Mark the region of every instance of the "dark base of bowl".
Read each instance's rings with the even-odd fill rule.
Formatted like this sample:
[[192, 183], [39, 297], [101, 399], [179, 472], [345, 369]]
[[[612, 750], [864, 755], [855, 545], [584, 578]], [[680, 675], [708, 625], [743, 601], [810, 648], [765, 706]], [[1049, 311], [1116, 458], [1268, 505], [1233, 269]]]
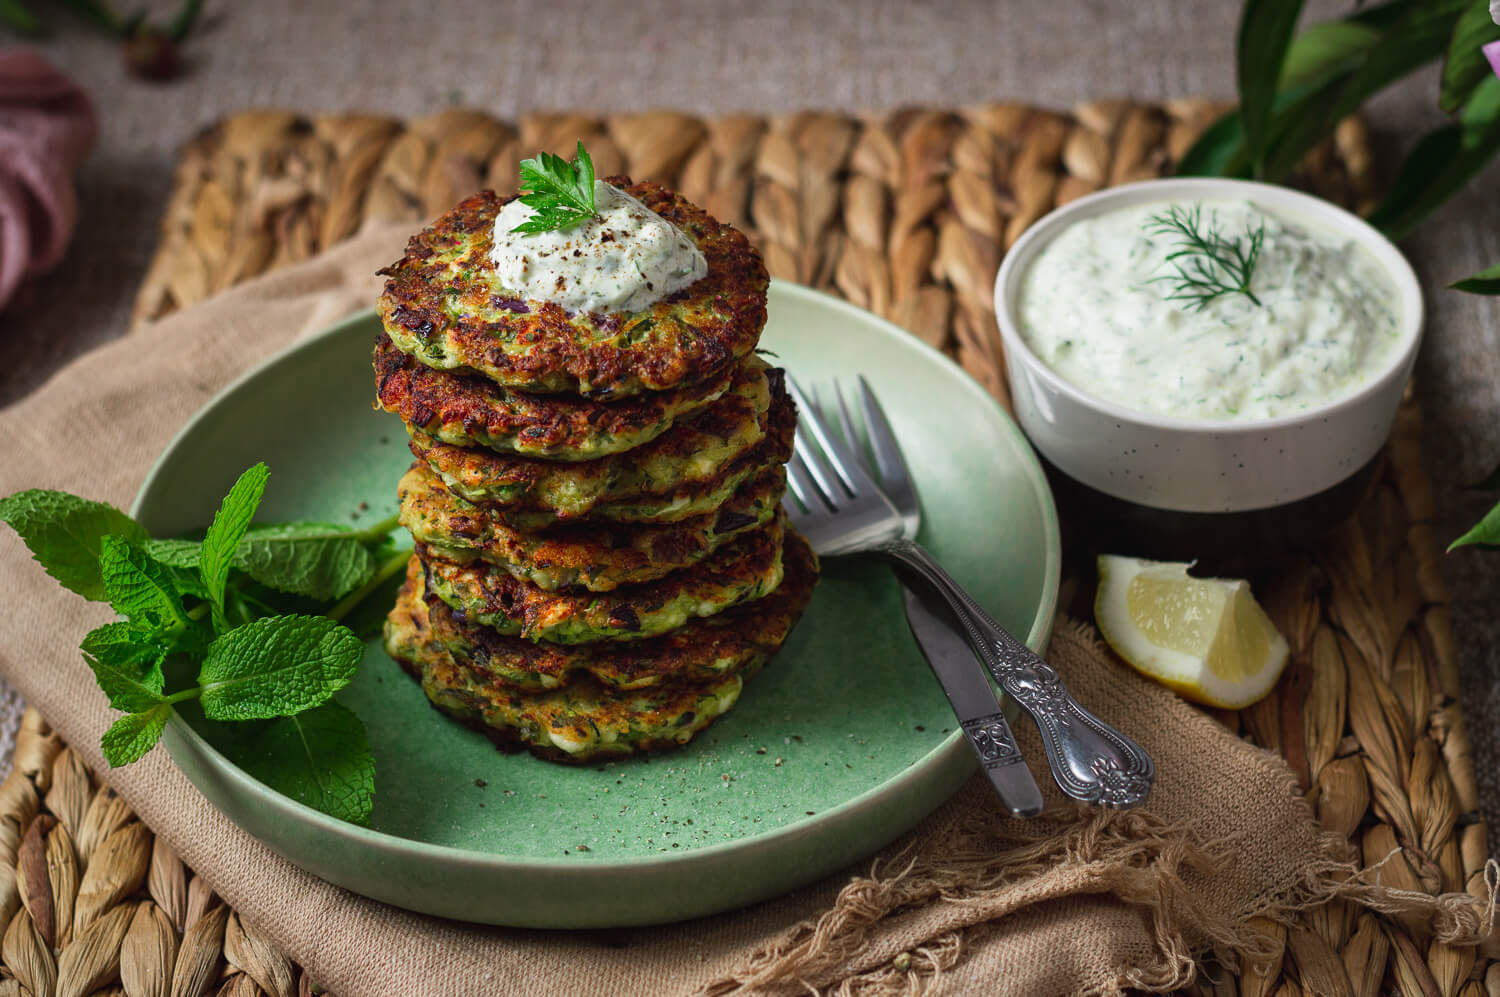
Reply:
[[1106, 553], [1170, 561], [1199, 561], [1198, 575], [1246, 576], [1289, 552], [1314, 546], [1325, 534], [1351, 514], [1372, 487], [1383, 456], [1379, 455], [1330, 489], [1282, 506], [1228, 513], [1181, 512], [1142, 505], [1119, 499], [1080, 483], [1041, 458], [1056, 499], [1063, 528], [1065, 551], [1070, 559]]

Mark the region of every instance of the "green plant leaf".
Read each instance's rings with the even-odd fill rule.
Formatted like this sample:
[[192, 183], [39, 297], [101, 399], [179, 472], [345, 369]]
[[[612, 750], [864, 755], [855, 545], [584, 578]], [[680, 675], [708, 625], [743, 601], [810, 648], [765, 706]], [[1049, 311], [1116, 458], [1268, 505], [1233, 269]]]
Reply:
[[1338, 123], [1358, 109], [1371, 96], [1446, 52], [1455, 22], [1469, 0], [1428, 0], [1401, 6], [1384, 26], [1378, 39], [1348, 72], [1330, 77], [1275, 142], [1266, 162], [1264, 178], [1275, 182], [1286, 179], [1309, 151], [1330, 135]]
[[1258, 174], [1263, 173], [1266, 160], [1273, 101], [1289, 45], [1303, 6], [1302, 0], [1245, 0], [1238, 29], [1236, 62], [1241, 124], [1248, 152]]
[[1465, 545], [1500, 546], [1500, 504], [1497, 504], [1472, 528], [1449, 545], [1448, 552]]
[[281, 591], [321, 600], [334, 600], [363, 585], [379, 566], [374, 554], [345, 528], [328, 524], [310, 523], [293, 523], [251, 528], [239, 545], [234, 564], [258, 582]]
[[1457, 112], [1481, 82], [1493, 72], [1482, 50], [1482, 46], [1500, 39], [1500, 28], [1491, 17], [1488, 0], [1470, 0], [1469, 5], [1459, 17], [1451, 36], [1443, 69], [1440, 108], [1450, 114]]
[[259, 619], [224, 633], [211, 644], [197, 679], [203, 690], [200, 699], [205, 715], [218, 720], [249, 720], [295, 714], [321, 704], [351, 679], [363, 652], [363, 643], [348, 629], [326, 618], [309, 616], [278, 616]]
[[111, 767], [119, 767], [136, 761], [147, 753], [159, 740], [172, 708], [168, 704], [161, 703], [147, 710], [125, 716], [116, 721], [102, 736], [101, 747], [104, 755]]
[[127, 623], [117, 622], [104, 625], [90, 632], [82, 642], [82, 653], [113, 708], [132, 713], [148, 710], [163, 701], [162, 651], [152, 640], [152, 635], [141, 631]]
[[106, 594], [114, 609], [138, 627], [160, 633], [185, 629], [192, 624], [183, 609], [181, 599], [167, 568], [154, 561], [141, 547], [121, 537], [107, 536], [102, 538], [99, 562]]
[[364, 726], [354, 713], [333, 700], [318, 707], [293, 716], [245, 724], [216, 724], [206, 733], [212, 743], [236, 765], [277, 792], [338, 819], [368, 826], [373, 805], [374, 787], [374, 761]]
[[1407, 156], [1385, 198], [1367, 219], [1394, 241], [1402, 239], [1486, 166], [1500, 149], [1500, 78], [1491, 76], [1477, 87], [1465, 107], [1459, 124], [1447, 126], [1423, 137]]
[[1351, 19], [1340, 19], [1312, 25], [1297, 35], [1288, 48], [1278, 84], [1279, 91], [1301, 86], [1320, 86], [1356, 66], [1380, 38], [1380, 30], [1372, 25]]
[[[1184, 155], [1177, 168], [1178, 175], [1250, 177], [1251, 165], [1238, 111], [1234, 110], [1227, 113], [1207, 129]], [[1274, 103], [1270, 129], [1273, 143], [1314, 112], [1321, 101], [1326, 101], [1329, 90], [1338, 85], [1336, 80], [1301, 84], [1277, 95]]]
[[1470, 277], [1451, 284], [1451, 288], [1471, 293], [1487, 295], [1495, 295], [1500, 294], [1500, 264], [1496, 264]]
[[[1342, 19], [1313, 25], [1293, 38], [1280, 69], [1278, 87], [1267, 132], [1269, 145], [1312, 148], [1334, 125], [1326, 120], [1327, 108], [1385, 33], [1429, 0], [1390, 0]], [[1184, 155], [1176, 170], [1179, 175], [1250, 177], [1252, 163], [1244, 137], [1239, 110], [1235, 108], [1210, 126]]]
[[[340, 525], [314, 522], [293, 522], [277, 524], [248, 526], [230, 563], [256, 581], [278, 590], [323, 601], [335, 600], [365, 583], [379, 564], [376, 554], [370, 550], [364, 536]], [[188, 540], [162, 540], [149, 542], [146, 549], [164, 563], [180, 568], [198, 568], [201, 557], [202, 543]]]
[[229, 572], [240, 541], [257, 509], [270, 475], [265, 463], [257, 463], [245, 471], [228, 492], [205, 535], [200, 553], [199, 570], [213, 610], [216, 629], [223, 629], [224, 592]]
[[153, 539], [143, 541], [142, 546], [157, 562], [170, 567], [197, 570], [200, 558], [202, 542], [194, 540], [168, 539]]
[[135, 541], [145, 541], [148, 535], [134, 520], [109, 504], [87, 500], [64, 492], [34, 489], [17, 493], [0, 499], [0, 519], [15, 529], [44, 570], [67, 589], [94, 601], [105, 601], [106, 595], [99, 565], [102, 537], [114, 535]]
[[1180, 176], [1236, 176], [1233, 164], [1244, 157], [1244, 135], [1238, 111], [1230, 111], [1221, 116], [1198, 137], [1176, 164], [1174, 174]]

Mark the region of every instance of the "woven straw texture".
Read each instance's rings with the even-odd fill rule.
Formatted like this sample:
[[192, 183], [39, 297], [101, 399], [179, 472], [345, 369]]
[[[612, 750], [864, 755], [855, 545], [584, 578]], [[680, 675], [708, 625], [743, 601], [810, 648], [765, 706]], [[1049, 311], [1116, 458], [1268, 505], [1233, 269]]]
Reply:
[[[669, 112], [610, 116], [538, 115], [510, 124], [476, 112], [452, 111], [409, 122], [374, 116], [303, 117], [291, 112], [251, 112], [230, 117], [189, 145], [180, 162], [159, 250], [137, 300], [136, 321], [159, 317], [268, 269], [306, 258], [374, 221], [423, 222], [479, 187], [514, 188], [516, 160], [541, 148], [566, 153], [582, 137], [601, 175], [619, 172], [672, 185], [752, 236], [774, 276], [822, 287], [878, 313], [950, 354], [1004, 402], [1004, 366], [990, 304], [992, 278], [1006, 249], [1027, 226], [1056, 205], [1111, 184], [1162, 175], [1219, 109], [1201, 100], [1150, 106], [1110, 100], [1059, 113], [1010, 104], [955, 110], [909, 110], [869, 119], [822, 113], [701, 119]], [[1288, 560], [1263, 589], [1262, 600], [1293, 644], [1293, 662], [1273, 695], [1245, 712], [1217, 714], [1232, 730], [1285, 756], [1326, 828], [1349, 836], [1386, 883], [1429, 894], [1462, 890], [1485, 899], [1486, 831], [1478, 813], [1429, 494], [1419, 451], [1419, 412], [1409, 399], [1393, 434], [1380, 479], [1355, 517], [1320, 548]], [[0, 790], [0, 994], [308, 994], [312, 982], [214, 897], [30, 712], [18, 737], [14, 768]], [[1500, 972], [1487, 951], [1432, 943], [1415, 921], [1384, 917], [1337, 902], [1305, 914], [1290, 930], [1267, 924], [1282, 953], [1237, 975], [1208, 967], [1195, 992], [1216, 995], [1500, 995]], [[1374, 196], [1367, 136], [1353, 118], [1305, 163], [1301, 183], [1330, 199], [1361, 210]]]

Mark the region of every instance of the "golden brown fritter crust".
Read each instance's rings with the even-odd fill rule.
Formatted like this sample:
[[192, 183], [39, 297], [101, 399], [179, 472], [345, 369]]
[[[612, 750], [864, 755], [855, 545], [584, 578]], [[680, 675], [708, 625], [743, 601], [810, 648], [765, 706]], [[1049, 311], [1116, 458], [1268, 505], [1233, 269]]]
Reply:
[[[682, 485], [669, 493], [610, 496], [591, 505], [586, 520], [657, 525], [678, 522], [708, 513], [720, 507], [749, 480], [767, 466], [786, 463], [792, 455], [796, 424], [796, 410], [788, 395], [781, 390], [766, 415], [765, 433], [758, 444], [734, 459], [721, 463], [711, 448], [698, 453], [717, 466], [717, 473], [707, 479]], [[554, 509], [522, 507], [492, 503], [493, 513], [514, 529], [531, 532], [584, 521], [584, 516], [559, 517]], [[652, 481], [659, 480], [646, 464], [629, 464]], [[566, 469], [586, 472], [587, 465], [571, 464]], [[697, 459], [688, 451], [679, 459], [686, 461]], [[669, 463], [669, 459], [655, 463], [656, 468]]]
[[717, 480], [731, 463], [751, 450], [765, 435], [768, 410], [776, 390], [781, 391], [782, 376], [753, 357], [736, 367], [733, 384], [719, 399], [681, 419], [654, 441], [624, 453], [582, 462], [563, 462], [500, 454], [485, 448], [453, 446], [410, 426], [410, 451], [441, 477], [450, 490], [470, 501], [497, 503], [509, 509], [551, 514], [556, 519], [573, 519], [589, 514], [596, 506], [630, 501], [649, 495], [664, 497], [683, 488]]
[[606, 686], [618, 689], [636, 689], [678, 679], [699, 681], [731, 674], [750, 664], [764, 661], [778, 649], [810, 598], [817, 571], [810, 551], [800, 537], [786, 538], [784, 581], [772, 594], [707, 618], [694, 620], [666, 634], [635, 641], [605, 641], [569, 646], [503, 635], [491, 628], [462, 620], [426, 586], [426, 576], [418, 558], [414, 557], [402, 592], [410, 590], [412, 599], [425, 599], [432, 640], [487, 682], [535, 690], [560, 686], [585, 673]]
[[667, 431], [676, 419], [689, 415], [718, 399], [731, 384], [735, 370], [729, 368], [698, 384], [681, 389], [605, 403], [575, 395], [532, 395], [504, 388], [480, 376], [429, 369], [403, 353], [384, 334], [376, 340], [373, 361], [379, 407], [400, 416], [407, 424], [451, 445], [482, 448], [552, 461], [580, 461], [616, 454], [644, 445]]
[[[455, 719], [484, 733], [505, 750], [526, 750], [549, 760], [575, 762], [678, 747], [734, 705], [744, 684], [781, 645], [789, 628], [809, 602], [816, 577], [816, 560], [800, 537], [787, 537], [788, 578], [773, 597], [720, 615], [747, 614], [725, 641], [748, 641], [764, 650], [746, 654], [736, 670], [693, 681], [684, 667], [657, 676], [657, 682], [628, 689], [606, 684], [591, 674], [576, 674], [561, 688], [525, 690], [493, 680], [493, 651], [488, 665], [457, 657], [447, 646], [448, 623], [442, 620], [442, 603], [418, 596], [423, 574], [414, 569], [386, 623], [386, 651], [420, 682], [432, 705]], [[664, 653], [681, 667], [688, 659], [680, 646]], [[769, 603], [784, 603], [765, 628]], [[620, 645], [634, 657], [647, 642]], [[627, 667], [610, 673], [621, 678], [633, 673]], [[782, 632], [772, 643], [769, 638], [775, 629]], [[646, 673], [656, 668], [647, 661]]]
[[774, 516], [785, 488], [785, 468], [779, 464], [765, 469], [748, 481], [723, 506], [713, 512], [674, 523], [658, 525], [630, 525], [586, 522], [537, 532], [521, 532], [507, 525], [492, 507], [476, 505], [453, 495], [425, 465], [416, 463], [399, 482], [400, 520], [417, 541], [430, 545], [438, 555], [460, 562], [480, 557], [548, 591], [577, 586], [602, 593], [623, 585], [655, 580], [698, 561], [735, 536], [765, 524]]
[[706, 682], [674, 682], [630, 693], [607, 689], [586, 677], [558, 690], [528, 691], [489, 682], [455, 659], [434, 639], [426, 600], [411, 598], [407, 587], [386, 620], [385, 649], [420, 684], [432, 707], [487, 736], [504, 751], [528, 750], [544, 760], [576, 763], [681, 746], [734, 704], [752, 669]]
[[679, 195], [650, 182], [634, 183], [626, 176], [607, 180], [680, 228], [706, 256], [709, 271], [700, 281], [640, 311], [627, 314], [571, 314], [557, 304], [525, 300], [496, 282], [492, 258], [494, 219], [507, 200], [488, 190], [470, 197], [410, 241], [403, 258], [380, 272], [389, 278], [377, 306], [384, 326], [397, 346], [433, 368], [473, 370], [505, 386], [532, 392], [573, 391], [603, 399], [678, 388], [712, 378], [753, 349], [764, 325], [768, 275], [759, 255], [739, 231], [722, 224]]
[[783, 579], [782, 552], [785, 515], [780, 515], [765, 528], [748, 533], [724, 545], [697, 564], [653, 582], [620, 587], [609, 593], [547, 592], [479, 559], [463, 564], [435, 556], [424, 544], [416, 547], [424, 567], [426, 589], [451, 607], [456, 618], [510, 636], [570, 644], [650, 638], [772, 593]]

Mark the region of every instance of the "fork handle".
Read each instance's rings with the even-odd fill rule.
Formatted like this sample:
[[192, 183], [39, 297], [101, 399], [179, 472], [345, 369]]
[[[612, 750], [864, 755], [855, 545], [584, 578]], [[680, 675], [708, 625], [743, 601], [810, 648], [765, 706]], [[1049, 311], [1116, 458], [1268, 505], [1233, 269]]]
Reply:
[[1154, 779], [1154, 764], [1141, 746], [1082, 707], [1065, 688], [1057, 671], [996, 623], [920, 544], [902, 537], [879, 544], [873, 550], [893, 562], [903, 574], [938, 592], [962, 625], [968, 641], [1002, 689], [1016, 701], [1038, 726], [1053, 775], [1064, 794], [1090, 804], [1125, 807], [1144, 803]]

